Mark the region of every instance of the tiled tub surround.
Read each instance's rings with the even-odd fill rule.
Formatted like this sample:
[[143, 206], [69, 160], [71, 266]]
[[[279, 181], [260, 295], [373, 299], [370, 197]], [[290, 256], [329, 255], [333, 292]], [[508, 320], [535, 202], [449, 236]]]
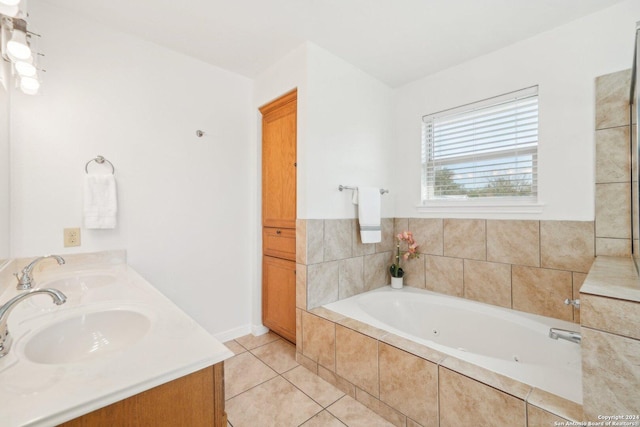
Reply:
[[577, 298], [579, 289], [593, 261], [595, 252], [594, 221], [569, 221], [395, 218], [382, 220], [382, 243], [363, 245], [360, 241], [356, 219], [322, 220], [297, 220], [297, 309], [307, 310], [389, 284], [388, 266], [393, 262], [395, 243], [394, 234], [410, 229], [419, 245], [420, 258], [403, 262], [406, 285], [513, 309], [579, 323], [579, 312], [562, 303], [567, 298]]
[[538, 426], [566, 420], [578, 421], [582, 420], [582, 407], [578, 404], [412, 342], [400, 337], [326, 310], [319, 306], [387, 285], [390, 281], [388, 270], [394, 255], [396, 233], [410, 229], [420, 246], [420, 258], [404, 262], [406, 285], [563, 320], [579, 322], [579, 313], [563, 303], [566, 298], [576, 297], [594, 259], [595, 247], [594, 222], [564, 221], [399, 218], [382, 220], [382, 243], [364, 246], [359, 240], [357, 220], [297, 220], [297, 359], [301, 363], [398, 426], [461, 425], [525, 425]]
[[573, 323], [503, 308], [414, 288], [393, 289], [388, 286], [323, 306], [327, 309], [426, 346], [446, 355], [471, 363], [581, 404], [582, 398], [580, 345], [563, 340], [549, 339], [549, 328], [559, 328], [579, 332], [579, 326]]
[[[631, 70], [624, 70], [601, 76], [596, 79], [596, 125], [595, 129], [596, 157], [596, 216], [595, 220], [596, 238], [596, 254], [622, 257], [631, 255], [631, 230], [629, 226], [631, 219], [631, 186], [637, 187], [637, 176], [633, 177], [630, 183], [631, 165], [629, 142], [631, 133], [635, 147], [636, 142], [636, 114], [629, 109], [629, 92], [631, 76]], [[630, 115], [634, 124], [630, 127]], [[633, 235], [638, 236], [638, 229]]]
[[630, 257], [621, 258], [598, 256], [580, 292], [583, 313], [581, 318], [583, 339], [582, 348], [584, 411], [586, 420], [603, 414], [640, 415], [640, 335], [640, 280]]
[[297, 360], [310, 370], [378, 413], [396, 426], [412, 426], [511, 425], [532, 426], [551, 425], [555, 422], [580, 421], [582, 417], [581, 405], [456, 358], [321, 307], [301, 312], [301, 330], [302, 340], [297, 343]]

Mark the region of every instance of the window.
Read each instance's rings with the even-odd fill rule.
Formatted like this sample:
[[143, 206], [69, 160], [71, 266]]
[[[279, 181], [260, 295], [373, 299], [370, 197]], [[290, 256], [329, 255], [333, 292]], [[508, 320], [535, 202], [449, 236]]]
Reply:
[[535, 203], [537, 199], [538, 96], [538, 90], [537, 86], [423, 117], [422, 156], [422, 205], [435, 201], [512, 201]]

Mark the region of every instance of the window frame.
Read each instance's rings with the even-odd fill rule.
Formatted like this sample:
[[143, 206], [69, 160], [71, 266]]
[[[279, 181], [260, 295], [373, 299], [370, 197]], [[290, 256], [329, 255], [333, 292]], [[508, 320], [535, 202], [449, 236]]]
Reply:
[[[537, 129], [539, 134], [539, 87], [536, 85], [493, 97], [423, 116], [421, 120], [422, 127], [421, 142], [421, 164], [420, 203], [417, 207], [419, 212], [451, 213], [511, 213], [515, 214], [524, 213], [536, 214], [542, 212], [544, 204], [540, 202], [539, 180], [539, 135], [536, 140], [536, 145], [528, 150], [533, 157], [535, 183], [537, 188], [535, 194], [528, 196], [504, 196], [498, 197], [486, 196], [482, 197], [440, 198], [426, 199], [427, 169], [429, 161], [425, 131], [428, 125], [425, 120], [436, 120], [446, 117], [463, 114], [471, 114], [476, 111], [525, 98], [536, 97], [538, 102], [538, 124]], [[490, 158], [499, 158], [500, 151], [496, 151], [486, 156]], [[461, 156], [447, 160], [451, 163], [460, 163]], [[505, 152], [514, 152], [513, 148]], [[440, 163], [448, 162], [442, 159]]]

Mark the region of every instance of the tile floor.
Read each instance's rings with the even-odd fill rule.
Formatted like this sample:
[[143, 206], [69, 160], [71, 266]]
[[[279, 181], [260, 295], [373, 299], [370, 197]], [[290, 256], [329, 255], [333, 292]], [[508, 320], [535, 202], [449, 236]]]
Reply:
[[386, 427], [392, 425], [357, 401], [297, 363], [295, 359], [295, 346], [272, 332], [258, 337], [248, 335], [225, 343], [236, 355], [225, 361], [225, 391], [226, 407], [229, 427], [282, 427], [291, 426], [318, 427], [323, 426], [334, 427]]

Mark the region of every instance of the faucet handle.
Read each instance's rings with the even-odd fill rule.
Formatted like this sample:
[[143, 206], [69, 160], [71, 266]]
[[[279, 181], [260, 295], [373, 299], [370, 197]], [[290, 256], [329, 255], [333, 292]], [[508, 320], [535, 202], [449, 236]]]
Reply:
[[580, 299], [570, 299], [568, 298], [564, 300], [564, 304], [567, 305], [571, 305], [576, 308], [579, 309], [580, 309]]
[[13, 273], [16, 278], [18, 282], [17, 286], [16, 287], [17, 290], [26, 290], [31, 289], [31, 288], [33, 284], [32, 279], [29, 274], [23, 271], [21, 276], [17, 273]]

